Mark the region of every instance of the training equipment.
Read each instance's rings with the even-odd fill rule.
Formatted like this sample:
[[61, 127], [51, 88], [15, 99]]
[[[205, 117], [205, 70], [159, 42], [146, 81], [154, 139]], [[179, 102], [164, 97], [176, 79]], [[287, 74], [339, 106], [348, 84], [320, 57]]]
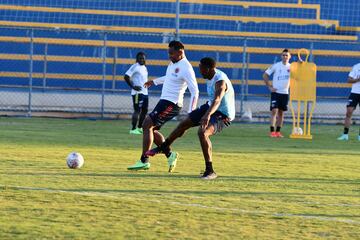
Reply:
[[140, 160], [138, 160], [135, 164], [128, 167], [127, 169], [130, 170], [148, 170], [150, 168], [150, 164], [149, 162], [145, 163], [144, 163]]
[[76, 152], [73, 152], [68, 155], [66, 160], [67, 164], [68, 167], [73, 169], [77, 169], [82, 167], [84, 163], [84, 159], [82, 155], [81, 154]]
[[302, 128], [298, 127], [294, 127], [296, 128], [293, 128], [292, 133], [294, 135], [303, 135], [303, 131]]
[[[316, 64], [308, 62], [309, 52], [307, 49], [300, 49], [298, 52], [299, 61], [291, 63], [290, 70], [290, 99], [289, 106], [291, 110], [293, 121], [293, 130], [290, 138], [312, 139], [311, 130], [311, 123], [312, 115], [314, 111], [316, 100]], [[301, 124], [303, 129], [303, 134], [294, 134], [294, 132], [300, 133], [294, 128], [299, 129]], [[301, 53], [305, 51], [306, 57], [305, 62], [301, 58]], [[293, 102], [296, 102], [297, 106], [296, 115], [293, 106]]]

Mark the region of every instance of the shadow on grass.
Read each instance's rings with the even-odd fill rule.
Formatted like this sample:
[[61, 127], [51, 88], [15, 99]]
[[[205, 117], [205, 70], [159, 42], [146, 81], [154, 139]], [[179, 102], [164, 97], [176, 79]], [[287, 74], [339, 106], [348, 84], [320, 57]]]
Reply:
[[[54, 172], [56, 173], [48, 172], [10, 172], [0, 173], [0, 175], [31, 176], [56, 176], [73, 177], [100, 177], [121, 178], [144, 179], [148, 178], [161, 179], [171, 179], [178, 180], [179, 178], [184, 179], [191, 179], [189, 180], [199, 179], [199, 175], [180, 174], [176, 172], [174, 173], [150, 173], [145, 171], [141, 171], [133, 172], [127, 171], [129, 172], [109, 173], [86, 173], [80, 172], [62, 173]], [[307, 183], [336, 184], [353, 184], [357, 185], [360, 184], [360, 179], [339, 179], [317, 178], [299, 178], [283, 177], [241, 176], [218, 176], [220, 177], [213, 182], [219, 181], [223, 181], [258, 182], [284, 182]]]

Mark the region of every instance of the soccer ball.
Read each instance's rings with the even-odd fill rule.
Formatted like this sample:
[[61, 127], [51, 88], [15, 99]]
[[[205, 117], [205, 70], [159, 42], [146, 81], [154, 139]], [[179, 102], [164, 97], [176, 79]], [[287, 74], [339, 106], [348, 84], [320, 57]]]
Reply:
[[303, 131], [302, 128], [298, 127], [294, 127], [296, 128], [293, 128], [293, 132], [291, 132], [295, 135], [303, 135]]
[[82, 155], [81, 154], [76, 152], [73, 152], [68, 155], [66, 160], [67, 164], [68, 167], [74, 169], [80, 168], [82, 167], [84, 163], [84, 159]]

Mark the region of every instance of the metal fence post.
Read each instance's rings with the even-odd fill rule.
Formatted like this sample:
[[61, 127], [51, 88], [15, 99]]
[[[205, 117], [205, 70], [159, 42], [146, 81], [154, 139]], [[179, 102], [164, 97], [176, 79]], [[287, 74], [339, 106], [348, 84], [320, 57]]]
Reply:
[[34, 29], [31, 29], [30, 34], [30, 44], [29, 67], [29, 86], [28, 103], [28, 111], [27, 116], [30, 117], [31, 117], [32, 111], [32, 94], [33, 76], [33, 60], [34, 44], [33, 40], [34, 36]]
[[116, 71], [117, 63], [118, 49], [119, 48], [115, 47], [114, 52], [113, 62], [112, 81], [112, 90], [115, 91], [116, 87], [116, 76], [117, 72]]
[[176, 0], [176, 10], [175, 27], [175, 40], [180, 40], [179, 32], [180, 26], [180, 0]]
[[244, 40], [243, 50], [242, 67], [242, 71], [241, 88], [240, 106], [240, 115], [242, 115], [244, 111], [243, 106], [245, 91], [245, 87], [246, 69], [246, 59], [247, 43], [247, 39]]
[[245, 96], [244, 100], [246, 101], [249, 94], [249, 78], [250, 70], [249, 72], [250, 58], [250, 53], [247, 53], [246, 60], [247, 58], [246, 63], [246, 71], [245, 86]]
[[107, 48], [106, 50], [107, 40], [107, 35], [108, 34], [104, 33], [103, 45], [102, 52], [102, 86], [102, 90], [101, 107], [101, 118], [104, 118], [104, 110], [105, 92], [106, 74], [106, 54]]
[[314, 62], [313, 52], [314, 44], [315, 43], [311, 42], [310, 47], [310, 53], [308, 54], [310, 54], [309, 58], [310, 62]]
[[43, 90], [44, 92], [47, 84], [46, 81], [47, 81], [46, 77], [47, 71], [47, 61], [48, 47], [48, 43], [46, 43], [44, 49], [44, 58], [43, 73]]

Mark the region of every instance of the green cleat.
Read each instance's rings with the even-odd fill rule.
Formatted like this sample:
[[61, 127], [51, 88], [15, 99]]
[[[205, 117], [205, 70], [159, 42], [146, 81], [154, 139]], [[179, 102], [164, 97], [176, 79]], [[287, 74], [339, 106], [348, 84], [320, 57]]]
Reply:
[[179, 157], [179, 154], [176, 152], [171, 152], [171, 154], [168, 158], [168, 164], [169, 168], [168, 172], [171, 172], [169, 173], [173, 172], [176, 167], [176, 164]]
[[141, 128], [136, 128], [137, 131], [141, 134], [143, 134], [143, 129]]
[[135, 164], [128, 167], [127, 169], [130, 170], [136, 170], [134, 171], [141, 170], [148, 170], [150, 168], [150, 164], [149, 162], [145, 163], [144, 163], [140, 160], [138, 160]]
[[141, 133], [138, 128], [135, 129], [133, 129], [129, 131], [129, 134], [139, 135], [142, 134], [142, 130], [141, 129]]
[[338, 138], [337, 139], [337, 140], [342, 141], [348, 141], [349, 137], [348, 138], [348, 134], [344, 134], [342, 135]]

